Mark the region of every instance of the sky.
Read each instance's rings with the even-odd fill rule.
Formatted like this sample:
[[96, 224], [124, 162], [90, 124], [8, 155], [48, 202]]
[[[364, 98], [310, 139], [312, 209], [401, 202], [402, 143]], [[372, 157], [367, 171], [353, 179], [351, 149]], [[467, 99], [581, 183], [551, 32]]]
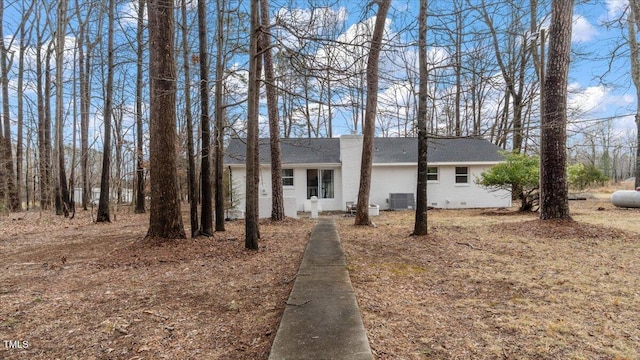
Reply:
[[[578, 110], [573, 115], [582, 125], [609, 119], [615, 129], [622, 135], [636, 130], [632, 114], [636, 108], [635, 91], [629, 77], [629, 63], [624, 57], [629, 55], [623, 51], [619, 58], [611, 60], [610, 53], [622, 40], [622, 33], [618, 27], [607, 25], [622, 17], [626, 5], [626, 0], [597, 1], [581, 2], [576, 6], [574, 13], [573, 36], [572, 42], [574, 54], [571, 67], [569, 88], [570, 92], [569, 105]], [[357, 34], [361, 22], [371, 22], [377, 6], [367, 6], [368, 0], [315, 0], [314, 5], [328, 5], [327, 14], [341, 20], [343, 25], [337, 38], [345, 41]], [[396, 42], [409, 41], [411, 36], [416, 36], [411, 32], [402, 31], [413, 26], [418, 12], [416, 0], [392, 0], [392, 7], [387, 24], [387, 36]], [[274, 13], [295, 13], [303, 17], [309, 14], [307, 0], [271, 0], [271, 5]], [[380, 99], [406, 101], [406, 83], [396, 82], [382, 87]], [[351, 113], [343, 113], [341, 121], [336, 121], [334, 128], [334, 136], [350, 132], [353, 128], [348, 124]], [[19, 17], [13, 16], [9, 8], [5, 13], [4, 36], [9, 36], [19, 21]], [[429, 2], [434, 12], [449, 7], [451, 2], [442, 0], [434, 0]], [[431, 58], [436, 59], [444, 57], [443, 50], [433, 45], [429, 50]], [[131, 13], [131, 2], [121, 6], [120, 13]], [[409, 49], [403, 53], [405, 60], [415, 58], [415, 54]], [[94, 133], [99, 134], [101, 130], [97, 125]], [[70, 33], [69, 41], [72, 45], [73, 41]], [[393, 59], [388, 59], [387, 63], [394, 63]], [[397, 68], [391, 71], [401, 72]]]
[[[635, 131], [635, 123], [633, 117], [636, 107], [635, 90], [629, 78], [629, 69], [628, 52], [624, 44], [623, 34], [619, 26], [619, 20], [624, 18], [624, 10], [627, 4], [626, 0], [581, 1], [575, 6], [572, 39], [572, 58], [568, 88], [570, 93], [568, 106], [573, 109], [569, 117], [579, 124], [589, 124], [608, 120], [620, 135]], [[331, 2], [332, 6], [345, 20], [345, 30], [339, 37], [343, 39], [353, 37], [357, 24], [375, 15], [376, 6], [366, 7], [367, 1], [355, 0], [338, 0]], [[418, 2], [411, 0], [393, 0], [389, 18], [387, 22], [389, 37], [393, 37], [418, 16]], [[394, 85], [384, 86], [380, 98], [398, 98], [397, 93], [402, 84], [398, 83]], [[437, 14], [440, 9], [451, 7], [451, 1], [429, 1], [430, 11]], [[443, 58], [447, 56], [436, 45], [428, 50], [433, 58]], [[350, 131], [350, 126], [338, 126], [333, 133], [346, 133]], [[618, 57], [612, 58], [611, 52], [618, 47]], [[307, 1], [299, 1], [300, 8], [304, 8]], [[548, 17], [543, 26], [548, 29], [549, 23]]]

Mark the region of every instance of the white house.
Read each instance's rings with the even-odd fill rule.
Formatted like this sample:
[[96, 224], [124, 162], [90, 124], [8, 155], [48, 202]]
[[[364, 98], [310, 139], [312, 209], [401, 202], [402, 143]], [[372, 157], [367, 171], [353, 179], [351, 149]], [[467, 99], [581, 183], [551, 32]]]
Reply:
[[[311, 138], [281, 139], [281, 151], [283, 191], [287, 216], [295, 216], [296, 211], [310, 211], [311, 197], [318, 196], [320, 211], [346, 210], [346, 203], [356, 201], [359, 186], [360, 168], [363, 140], [362, 135], [344, 135], [339, 138]], [[497, 146], [484, 139], [474, 138], [448, 138], [444, 139], [430, 139], [428, 147], [428, 205], [437, 208], [487, 208], [511, 206], [511, 194], [507, 191], [490, 191], [477, 185], [474, 180], [485, 170], [504, 160]], [[370, 203], [379, 205], [381, 209], [413, 209], [417, 182], [417, 138], [375, 138], [370, 198]], [[231, 139], [225, 155], [225, 165], [228, 169], [239, 209], [245, 209], [244, 197], [246, 174], [245, 162], [246, 148], [245, 139]], [[260, 139], [260, 217], [270, 217], [271, 187], [269, 139]]]

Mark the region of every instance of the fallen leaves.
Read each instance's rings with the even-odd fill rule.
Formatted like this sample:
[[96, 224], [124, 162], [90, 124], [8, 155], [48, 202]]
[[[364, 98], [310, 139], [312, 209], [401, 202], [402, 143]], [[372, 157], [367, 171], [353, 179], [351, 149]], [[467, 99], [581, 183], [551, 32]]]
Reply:
[[[293, 282], [289, 282], [296, 274], [313, 221], [287, 219], [284, 223], [261, 222], [261, 248], [259, 252], [246, 251], [242, 243], [244, 224], [239, 221], [226, 223], [227, 231], [210, 238], [203, 237], [159, 244], [144, 241], [149, 216], [122, 211], [112, 224], [93, 224], [88, 213], [80, 212], [71, 220], [43, 212], [12, 215], [16, 220], [0, 222], [0, 269], [0, 333], [3, 337], [30, 340], [29, 359], [71, 358], [154, 359], [214, 358], [227, 359], [266, 359]], [[3, 359], [24, 358], [20, 352], [2, 352]]]
[[413, 225], [413, 214], [409, 212], [383, 212], [377, 219], [379, 228], [354, 227], [352, 218], [339, 220], [339, 231], [348, 261], [348, 267], [375, 359], [470, 359], [520, 358], [539, 359], [576, 358], [639, 358], [640, 354], [636, 339], [640, 338], [640, 296], [636, 290], [640, 285], [640, 239], [640, 224], [637, 220], [638, 211], [617, 210], [605, 201], [591, 200], [570, 203], [574, 221], [540, 221], [536, 215], [502, 210], [433, 210], [428, 212], [429, 234], [420, 238], [405, 236]]

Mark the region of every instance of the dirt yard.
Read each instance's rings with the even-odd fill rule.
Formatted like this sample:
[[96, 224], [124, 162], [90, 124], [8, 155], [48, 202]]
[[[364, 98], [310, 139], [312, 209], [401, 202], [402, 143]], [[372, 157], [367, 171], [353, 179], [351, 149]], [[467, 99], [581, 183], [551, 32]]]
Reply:
[[[12, 214], [0, 220], [0, 342], [0, 359], [266, 359], [296, 273], [312, 225], [311, 221], [291, 220], [279, 225], [264, 223], [261, 229], [261, 250], [257, 253], [244, 250], [243, 222], [227, 222], [227, 231], [212, 238], [191, 239], [159, 246], [150, 246], [142, 241], [148, 225], [148, 217], [123, 211], [112, 224], [94, 224], [87, 213], [78, 213], [73, 220], [37, 213]], [[13, 341], [12, 346], [27, 345], [27, 349], [7, 349], [6, 341]]]
[[350, 219], [340, 220], [339, 231], [348, 259], [350, 273], [373, 351], [378, 359], [640, 359], [640, 210], [626, 210], [613, 207], [606, 197], [572, 202], [570, 206], [575, 222], [559, 221], [542, 222], [533, 214], [517, 214], [513, 209], [501, 210], [429, 211], [429, 234], [425, 237], [410, 237], [414, 215], [406, 212], [386, 212], [375, 220], [377, 228], [354, 227]]
[[[540, 222], [534, 214], [519, 214], [513, 209], [429, 211], [429, 236], [412, 238], [413, 214], [406, 212], [383, 212], [375, 218], [376, 228], [353, 227], [353, 218], [335, 215], [370, 342], [376, 359], [640, 359], [640, 210], [616, 209], [604, 198], [570, 202], [574, 222], [558, 221]], [[72, 220], [34, 212], [0, 217], [0, 359], [266, 359], [309, 234], [314, 221], [293, 219], [281, 224], [262, 223], [262, 249], [257, 253], [243, 250], [243, 222], [227, 222], [227, 231], [210, 239], [202, 238], [154, 246], [142, 242], [147, 228], [147, 215], [136, 215], [124, 209], [112, 224], [92, 224], [89, 214], [80, 213]], [[19, 345], [27, 349], [5, 349]]]

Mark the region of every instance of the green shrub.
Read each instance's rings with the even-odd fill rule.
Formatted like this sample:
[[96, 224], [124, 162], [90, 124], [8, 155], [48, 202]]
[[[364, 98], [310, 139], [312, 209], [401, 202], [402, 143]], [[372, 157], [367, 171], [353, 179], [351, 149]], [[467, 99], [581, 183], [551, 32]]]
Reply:
[[568, 167], [567, 172], [568, 177], [567, 180], [571, 189], [582, 191], [595, 184], [602, 185], [609, 180], [607, 176], [604, 175], [602, 171], [593, 165], [585, 165], [581, 163], [577, 163]]

